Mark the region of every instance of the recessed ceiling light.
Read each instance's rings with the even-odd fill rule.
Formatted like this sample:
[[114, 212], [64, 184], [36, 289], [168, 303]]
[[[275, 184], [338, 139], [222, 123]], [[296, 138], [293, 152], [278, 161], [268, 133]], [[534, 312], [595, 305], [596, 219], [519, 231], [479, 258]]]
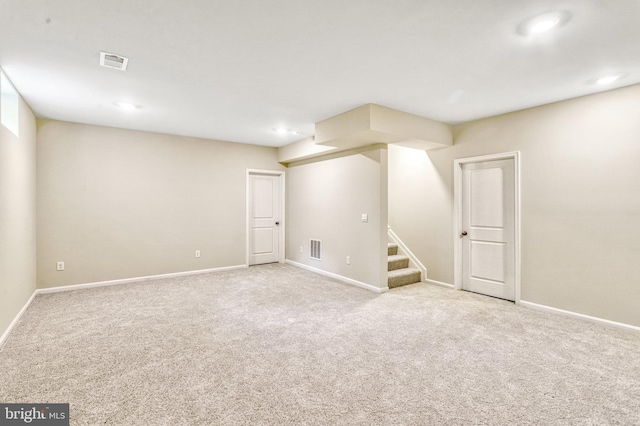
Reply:
[[285, 135], [289, 134], [294, 135], [299, 135], [300, 133], [299, 131], [290, 129], [288, 128], [280, 127], [276, 127], [278, 128], [273, 128], [272, 131], [280, 135]]
[[530, 34], [535, 34], [544, 32], [549, 30], [558, 25], [561, 20], [557, 17], [552, 17], [550, 18], [541, 20], [532, 24], [529, 28]]
[[569, 13], [565, 11], [555, 11], [551, 12], [548, 12], [531, 17], [520, 24], [517, 29], [517, 32], [522, 35], [531, 36], [543, 33], [559, 27], [568, 21], [570, 17]]
[[130, 102], [122, 101], [117, 102], [113, 103], [120, 108], [126, 111], [133, 111], [137, 109], [142, 108], [141, 107], [137, 105]]
[[621, 74], [610, 74], [612, 75], [608, 75], [595, 78], [589, 81], [590, 84], [601, 85], [605, 85], [613, 83], [619, 80], [625, 76]]

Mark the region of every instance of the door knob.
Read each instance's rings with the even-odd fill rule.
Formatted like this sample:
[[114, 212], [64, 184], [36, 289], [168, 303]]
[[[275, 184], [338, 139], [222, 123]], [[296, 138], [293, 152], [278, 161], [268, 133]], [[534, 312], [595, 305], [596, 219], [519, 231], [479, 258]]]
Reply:
[[466, 231], [462, 231], [461, 236], [462, 237], [467, 235], [467, 232]]
[[279, 225], [280, 223], [281, 222], [277, 221], [276, 220], [275, 225]]

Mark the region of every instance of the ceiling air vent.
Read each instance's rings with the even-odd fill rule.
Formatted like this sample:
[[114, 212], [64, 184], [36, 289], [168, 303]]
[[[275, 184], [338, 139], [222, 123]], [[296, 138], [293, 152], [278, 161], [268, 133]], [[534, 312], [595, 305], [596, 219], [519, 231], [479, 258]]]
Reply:
[[321, 260], [321, 241], [316, 239], [310, 239], [310, 258], [313, 259], [317, 260]]
[[128, 58], [118, 55], [110, 53], [104, 52], [100, 52], [100, 65], [109, 68], [125, 71], [127, 67], [128, 62]]

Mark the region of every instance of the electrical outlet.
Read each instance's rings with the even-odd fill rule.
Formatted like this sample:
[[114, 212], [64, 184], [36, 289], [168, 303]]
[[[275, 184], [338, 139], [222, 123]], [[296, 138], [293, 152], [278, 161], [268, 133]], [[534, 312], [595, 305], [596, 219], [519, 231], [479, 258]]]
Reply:
[[346, 256], [346, 264], [349, 265], [351, 264], [351, 260], [350, 256]]
[[58, 261], [56, 265], [56, 270], [59, 271], [64, 271], [65, 267], [64, 265], [64, 261]]
[[367, 223], [368, 221], [368, 214], [362, 214], [361, 217], [361, 219], [363, 223]]
[[300, 246], [299, 248], [299, 252], [302, 253], [303, 253], [303, 246]]
[[196, 250], [195, 252], [195, 256], [196, 258], [200, 258], [201, 257], [201, 253], [200, 250]]

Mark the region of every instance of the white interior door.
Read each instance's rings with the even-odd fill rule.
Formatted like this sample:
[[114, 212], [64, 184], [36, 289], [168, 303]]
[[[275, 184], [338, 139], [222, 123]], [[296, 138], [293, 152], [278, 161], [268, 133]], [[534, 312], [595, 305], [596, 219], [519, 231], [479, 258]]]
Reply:
[[281, 208], [280, 175], [249, 174], [248, 210], [249, 228], [249, 265], [253, 265], [278, 262], [281, 244], [280, 237]]
[[513, 301], [515, 296], [515, 159], [505, 159], [464, 164], [462, 166], [462, 209], [461, 213], [462, 275], [462, 289]]

